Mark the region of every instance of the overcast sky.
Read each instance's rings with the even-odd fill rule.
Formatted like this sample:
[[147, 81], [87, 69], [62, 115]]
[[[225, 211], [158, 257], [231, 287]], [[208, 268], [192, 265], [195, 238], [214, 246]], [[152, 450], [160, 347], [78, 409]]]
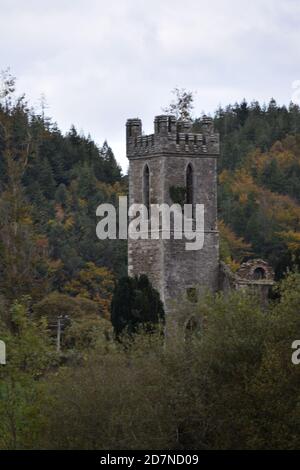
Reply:
[[124, 171], [127, 166], [125, 154], [125, 122], [128, 117], [142, 117], [145, 132], [151, 132], [154, 115], [161, 114], [161, 107], [168, 105], [172, 98], [170, 91], [176, 86], [196, 91], [194, 114], [211, 113], [219, 106], [246, 99], [264, 102], [273, 97], [280, 103], [288, 104], [293, 97], [300, 102], [300, 83], [295, 83], [300, 77], [300, 0], [294, 0], [110, 0], [0, 0], [0, 70], [9, 67], [18, 80], [18, 91], [25, 92], [32, 105], [37, 105], [41, 93], [45, 93], [49, 107], [47, 112], [65, 132], [73, 124], [100, 144], [107, 139]]

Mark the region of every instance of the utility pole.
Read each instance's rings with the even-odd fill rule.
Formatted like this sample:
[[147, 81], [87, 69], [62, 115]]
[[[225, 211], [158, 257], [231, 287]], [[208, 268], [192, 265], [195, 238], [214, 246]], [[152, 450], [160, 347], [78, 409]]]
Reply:
[[56, 329], [56, 349], [57, 353], [60, 353], [61, 351], [61, 344], [62, 334], [64, 330], [64, 329], [67, 325], [69, 320], [69, 316], [67, 315], [60, 315], [57, 317], [57, 321], [55, 325], [53, 325]]

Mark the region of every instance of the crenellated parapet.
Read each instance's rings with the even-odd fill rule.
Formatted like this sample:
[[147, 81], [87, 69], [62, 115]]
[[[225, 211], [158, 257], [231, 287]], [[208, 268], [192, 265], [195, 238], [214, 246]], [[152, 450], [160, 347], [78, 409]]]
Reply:
[[142, 121], [139, 119], [129, 119], [126, 124], [127, 136], [127, 156], [129, 159], [161, 154], [186, 154], [190, 156], [195, 155], [203, 155], [218, 156], [220, 152], [219, 138], [219, 134], [214, 132], [213, 120], [211, 118], [204, 116], [200, 124], [201, 133], [195, 133], [191, 131], [192, 124], [188, 121], [183, 121], [177, 120], [173, 115], [161, 115], [155, 117], [154, 124], [154, 134], [147, 135], [143, 135], [142, 130]]

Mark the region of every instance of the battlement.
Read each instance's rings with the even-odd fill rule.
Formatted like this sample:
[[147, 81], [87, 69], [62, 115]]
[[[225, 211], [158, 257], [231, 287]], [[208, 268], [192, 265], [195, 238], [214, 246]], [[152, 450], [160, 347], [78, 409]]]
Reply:
[[142, 121], [139, 119], [128, 119], [126, 124], [127, 158], [136, 158], [148, 155], [154, 155], [164, 153], [179, 154], [196, 155], [203, 155], [218, 156], [220, 152], [219, 147], [219, 134], [214, 132], [213, 120], [205, 115], [200, 122], [201, 133], [195, 133], [191, 132], [192, 124], [188, 121], [184, 121], [176, 120], [175, 116], [169, 115], [161, 115], [155, 117], [154, 124], [154, 134], [148, 135], [143, 135], [142, 130]]

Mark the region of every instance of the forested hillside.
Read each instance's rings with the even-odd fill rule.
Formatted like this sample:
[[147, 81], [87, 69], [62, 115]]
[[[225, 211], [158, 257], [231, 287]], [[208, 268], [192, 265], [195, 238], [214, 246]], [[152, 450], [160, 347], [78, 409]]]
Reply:
[[[65, 136], [51, 120], [29, 108], [24, 97], [13, 101], [8, 93], [0, 107], [0, 287], [2, 297], [10, 303], [24, 295], [29, 296], [34, 304], [53, 292], [87, 299], [96, 303], [101, 316], [109, 317], [109, 305], [115, 278], [126, 273], [126, 243], [122, 241], [99, 241], [95, 233], [96, 221], [95, 210], [102, 202], [116, 203], [119, 195], [127, 193], [127, 179], [123, 175], [107, 142], [100, 148], [88, 137], [79, 134], [73, 126]], [[289, 108], [278, 106], [273, 99], [268, 106], [244, 102], [218, 110], [215, 116], [215, 127], [220, 132], [222, 151], [219, 166], [219, 224], [221, 235], [221, 257], [235, 269], [240, 262], [252, 256], [267, 258], [276, 270], [277, 277], [281, 276], [287, 268], [300, 263], [300, 111], [298, 106], [291, 104]], [[194, 125], [197, 130], [197, 119]]]
[[126, 243], [117, 241], [101, 241], [97, 239], [95, 229], [97, 221], [95, 213], [97, 206], [104, 202], [115, 203], [119, 195], [127, 193], [127, 185], [110, 147], [106, 142], [99, 149], [91, 138], [79, 134], [73, 126], [65, 136], [60, 132], [55, 123], [29, 109], [23, 97], [14, 102], [6, 99], [0, 108], [0, 290], [2, 298], [9, 304], [25, 295], [29, 297], [34, 305], [52, 292], [81, 297], [95, 302], [101, 316], [109, 317], [109, 307], [114, 278], [126, 272]]
[[300, 233], [300, 113], [299, 106], [292, 104], [288, 108], [278, 105], [272, 99], [268, 106], [261, 106], [256, 102], [249, 105], [246, 102], [218, 110], [215, 116], [215, 126], [220, 133], [222, 153], [219, 163], [219, 190], [218, 194], [220, 229], [223, 239], [221, 248], [222, 256], [235, 268], [236, 262], [251, 256], [266, 258], [275, 268], [277, 277], [281, 277], [288, 267], [299, 265]]
[[[187, 342], [181, 333], [171, 348], [163, 346], [163, 335], [152, 326], [153, 319], [163, 318], [163, 306], [146, 278], [123, 280], [115, 291], [111, 320], [118, 316], [118, 328], [113, 336], [110, 318], [110, 305], [116, 279], [126, 273], [126, 241], [101, 241], [96, 238], [96, 207], [103, 202], [117, 203], [117, 196], [128, 193], [127, 178], [123, 175], [107, 142], [100, 149], [91, 138], [79, 134], [73, 126], [65, 136], [46, 115], [29, 109], [24, 97], [12, 99], [13, 83], [6, 82], [0, 108], [0, 339], [7, 344], [7, 364], [0, 368], [0, 449], [148, 449], [181, 449], [292, 448], [299, 447], [298, 369], [292, 366], [290, 346], [299, 327], [299, 307], [300, 275], [292, 274], [277, 286], [277, 299], [268, 306], [268, 315], [249, 292], [232, 292], [228, 295], [204, 296], [198, 304], [178, 304], [185, 315], [193, 313], [205, 330], [205, 335], [190, 331]], [[216, 112], [215, 124], [221, 135], [222, 155], [219, 164], [219, 226], [221, 234], [221, 257], [235, 269], [248, 257], [259, 256], [269, 259], [280, 278], [288, 266], [300, 265], [300, 111], [297, 106], [279, 107], [272, 101], [267, 108], [244, 103]], [[145, 318], [152, 322], [144, 331]]]

